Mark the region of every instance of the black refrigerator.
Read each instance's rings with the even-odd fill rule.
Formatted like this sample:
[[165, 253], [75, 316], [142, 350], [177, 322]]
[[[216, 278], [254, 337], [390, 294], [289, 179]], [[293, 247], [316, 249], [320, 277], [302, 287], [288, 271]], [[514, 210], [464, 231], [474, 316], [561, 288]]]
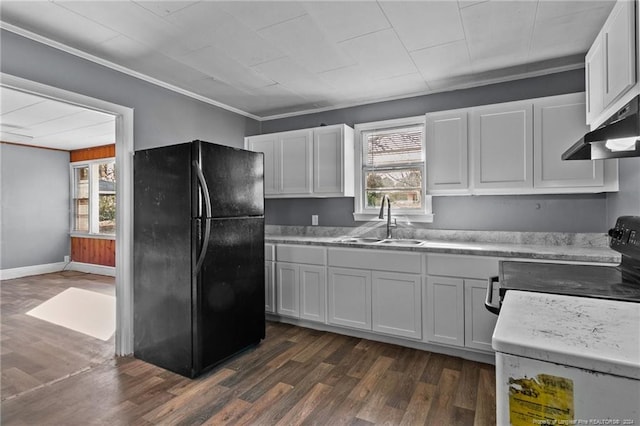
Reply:
[[134, 356], [187, 377], [195, 377], [237, 353], [259, 343], [265, 336], [263, 154], [200, 141], [137, 151], [134, 159]]

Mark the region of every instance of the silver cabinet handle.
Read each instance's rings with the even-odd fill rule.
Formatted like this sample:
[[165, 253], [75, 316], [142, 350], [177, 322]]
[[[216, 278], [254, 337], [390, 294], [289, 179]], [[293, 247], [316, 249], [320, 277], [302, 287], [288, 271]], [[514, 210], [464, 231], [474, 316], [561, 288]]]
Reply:
[[492, 303], [493, 297], [493, 284], [499, 282], [499, 276], [493, 276], [488, 279], [488, 283], [486, 293], [485, 305], [486, 309], [495, 314], [499, 314], [500, 306]]

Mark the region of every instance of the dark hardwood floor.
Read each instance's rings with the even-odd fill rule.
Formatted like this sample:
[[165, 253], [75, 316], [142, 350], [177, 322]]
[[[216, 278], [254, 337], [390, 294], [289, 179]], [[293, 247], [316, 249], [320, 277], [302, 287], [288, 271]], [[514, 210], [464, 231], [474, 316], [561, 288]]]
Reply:
[[130, 357], [114, 358], [113, 340], [105, 342], [26, 316], [25, 312], [68, 287], [77, 287], [105, 291], [105, 285], [113, 285], [113, 278], [67, 272], [2, 282], [2, 425], [87, 425], [208, 424], [288, 425], [307, 424], [332, 425], [402, 424], [411, 425], [495, 425], [495, 387], [493, 366], [438, 354], [279, 323], [268, 323], [266, 339], [258, 347], [238, 356], [203, 377], [191, 380]]

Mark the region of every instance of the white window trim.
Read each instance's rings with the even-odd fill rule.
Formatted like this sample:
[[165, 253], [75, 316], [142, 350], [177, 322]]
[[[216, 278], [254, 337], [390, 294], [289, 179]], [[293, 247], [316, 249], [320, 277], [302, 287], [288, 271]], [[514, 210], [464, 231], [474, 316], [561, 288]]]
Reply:
[[[364, 188], [363, 159], [366, 148], [362, 141], [362, 133], [378, 129], [398, 127], [406, 127], [420, 125], [424, 126], [425, 146], [422, 148], [426, 151], [426, 116], [418, 116], [357, 124], [354, 126], [355, 134], [355, 151], [354, 178], [356, 183], [354, 194], [354, 211], [353, 216], [355, 221], [368, 221], [381, 220], [378, 216], [380, 212], [364, 208]], [[398, 210], [394, 210], [392, 205], [392, 215], [401, 221], [430, 223], [433, 222], [434, 216], [432, 212], [432, 196], [426, 193], [426, 160], [422, 165], [423, 170], [422, 189], [422, 194], [424, 198], [424, 208], [418, 211]]]
[[[89, 172], [91, 176], [91, 165], [108, 162], [116, 162], [116, 157], [106, 157], [104, 158], [72, 162], [69, 164], [70, 170], [70, 195], [71, 193], [70, 202], [70, 236], [74, 237], [102, 239], [108, 239], [115, 240], [116, 236], [115, 234], [109, 234], [78, 231], [74, 229], [75, 223], [75, 216], [74, 195], [76, 190], [75, 185], [75, 179], [74, 168], [85, 166], [89, 166]], [[92, 207], [94, 202], [90, 201], [89, 206], [89, 216], [92, 217], [93, 213]], [[91, 198], [91, 189], [89, 193]], [[90, 229], [91, 227], [91, 221], [90, 223]]]

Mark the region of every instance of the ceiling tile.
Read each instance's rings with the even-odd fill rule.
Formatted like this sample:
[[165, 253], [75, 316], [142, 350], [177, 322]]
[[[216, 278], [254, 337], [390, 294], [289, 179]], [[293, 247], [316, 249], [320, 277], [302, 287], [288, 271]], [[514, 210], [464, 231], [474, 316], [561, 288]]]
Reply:
[[[536, 13], [536, 20], [545, 20], [567, 15], [574, 15], [582, 12], [591, 11], [593, 15], [598, 16], [600, 21], [599, 27], [601, 27], [617, 0], [596, 0], [582, 1], [570, 0], [566, 1], [558, 0], [546, 1], [539, 1]], [[606, 12], [592, 10], [601, 8], [609, 9]]]
[[223, 82], [231, 86], [235, 86], [242, 90], [253, 89], [270, 85], [275, 82], [253, 70], [243, 66], [231, 58], [227, 56], [213, 47], [207, 47], [190, 53], [180, 58], [183, 63], [207, 75]]
[[391, 29], [376, 32], [342, 42], [339, 44], [354, 60], [364, 71], [370, 78], [377, 79], [388, 78], [400, 75], [415, 73], [417, 70], [407, 51], [403, 47], [395, 32]]
[[545, 19], [536, 19], [529, 55], [529, 61], [537, 61], [565, 56], [579, 52], [586, 53], [593, 41], [596, 37], [602, 24], [602, 16], [606, 14], [609, 8], [608, 6], [601, 6], [600, 13], [594, 13], [594, 9], [583, 10], [579, 13], [565, 14]]
[[242, 22], [252, 30], [258, 30], [302, 16], [307, 12], [300, 2], [290, 1], [221, 1], [216, 3], [222, 8]]
[[390, 24], [379, 6], [377, 2], [349, 1], [312, 1], [302, 3], [311, 17], [318, 26], [330, 40], [337, 42], [363, 35], [384, 29], [390, 28]]
[[273, 44], [278, 46], [296, 62], [312, 72], [320, 72], [349, 65], [351, 61], [336, 45], [328, 40], [308, 14], [294, 19], [262, 29], [258, 33]]
[[0, 14], [2, 21], [9, 23], [79, 49], [91, 47], [93, 44], [102, 42], [118, 35], [117, 32], [74, 12], [62, 7], [56, 3], [44, 1], [8, 1], [2, 0], [0, 4]]
[[115, 117], [85, 109], [83, 109], [78, 112], [34, 125], [30, 127], [31, 135], [36, 138], [44, 136], [57, 134], [80, 129], [106, 123], [115, 123], [114, 118]]
[[2, 125], [17, 128], [32, 127], [36, 125], [70, 115], [78, 114], [78, 108], [74, 106], [49, 100], [44, 101], [28, 107], [8, 113], [2, 115]]
[[473, 5], [460, 10], [471, 60], [475, 73], [524, 63], [527, 61], [537, 2], [529, 1], [517, 1], [515, 2], [486, 2]]
[[115, 120], [79, 128], [75, 128], [53, 134], [34, 137], [34, 142], [45, 144], [49, 146], [54, 145], [63, 146], [67, 149], [74, 149], [69, 147], [68, 143], [75, 143], [77, 148], [92, 146], [96, 146], [115, 143]]
[[467, 47], [465, 40], [422, 49], [410, 53], [421, 74], [427, 81], [468, 74], [472, 72], [471, 64]]
[[0, 86], [0, 117], [4, 117], [0, 120], [0, 124], [3, 124], [5, 114], [46, 101], [44, 98], [27, 93]]
[[192, 50], [200, 46], [180, 45], [183, 38], [180, 29], [176, 26], [135, 3], [122, 1], [98, 1], [94, 2], [80, 1], [62, 1], [55, 3], [64, 7], [103, 25], [117, 32], [141, 43], [151, 49], [161, 51], [169, 46], [178, 51], [185, 52]]
[[161, 17], [165, 17], [199, 2], [197, 1], [155, 1], [146, 0], [142, 1], [134, 1], [135, 3], [144, 8]]
[[324, 92], [331, 89], [328, 84], [315, 74], [311, 73], [288, 58], [282, 58], [255, 66], [254, 68], [261, 74], [292, 91], [305, 97], [310, 96], [319, 96]]
[[380, 5], [406, 48], [410, 51], [464, 39], [464, 34], [457, 2], [453, 1], [382, 1]]

